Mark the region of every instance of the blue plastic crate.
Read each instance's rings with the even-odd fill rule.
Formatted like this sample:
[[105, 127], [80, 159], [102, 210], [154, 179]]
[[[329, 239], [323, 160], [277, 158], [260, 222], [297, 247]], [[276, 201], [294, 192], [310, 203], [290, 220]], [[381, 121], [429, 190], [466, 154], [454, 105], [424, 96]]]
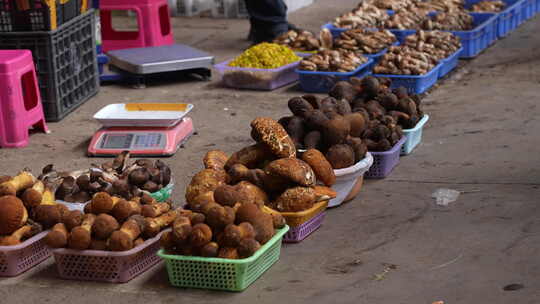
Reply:
[[497, 38], [497, 27], [498, 23], [497, 14], [479, 13], [470, 13], [473, 17], [473, 23], [474, 29], [469, 31], [449, 31], [460, 38], [464, 50], [461, 53], [460, 58], [472, 58], [477, 56], [481, 52], [495, 42]]
[[538, 13], [536, 14], [540, 13], [540, 0], [536, 0], [535, 5], [535, 13]]
[[457, 66], [461, 52], [463, 51], [463, 47], [459, 48], [455, 53], [441, 61], [441, 65], [439, 70], [439, 74], [438, 78], [440, 79], [447, 75], [450, 72]]
[[423, 75], [399, 75], [377, 74], [373, 74], [373, 76], [381, 78], [382, 77], [388, 78], [392, 81], [391, 84], [391, 88], [403, 87], [407, 88], [408, 92], [412, 94], [419, 94], [423, 93], [433, 86], [437, 82], [440, 70], [442, 63], [440, 63], [427, 73]]
[[416, 127], [409, 129], [404, 129], [403, 132], [406, 138], [405, 142], [401, 148], [401, 155], [406, 155], [410, 154], [421, 141], [423, 128], [429, 119], [429, 115], [424, 114], [421, 120], [417, 122]]
[[[522, 4], [523, 0], [502, 0], [506, 3], [506, 8], [502, 11], [497, 14], [498, 23], [497, 30], [497, 37], [500, 38], [504, 37], [517, 28], [522, 22]], [[467, 0], [465, 6], [467, 9], [471, 9], [473, 5], [484, 0]]]
[[300, 86], [304, 92], [315, 93], [328, 93], [337, 82], [342, 81], [346, 81], [353, 77], [361, 78], [371, 74], [373, 59], [369, 58], [367, 62], [360, 66], [354, 71], [345, 73], [341, 72], [331, 72], [309, 71], [305, 71], [297, 69], [296, 72], [299, 76]]
[[521, 0], [522, 8], [521, 17], [522, 22], [524, 22], [528, 20], [533, 17], [536, 13], [536, 1], [538, 0]]

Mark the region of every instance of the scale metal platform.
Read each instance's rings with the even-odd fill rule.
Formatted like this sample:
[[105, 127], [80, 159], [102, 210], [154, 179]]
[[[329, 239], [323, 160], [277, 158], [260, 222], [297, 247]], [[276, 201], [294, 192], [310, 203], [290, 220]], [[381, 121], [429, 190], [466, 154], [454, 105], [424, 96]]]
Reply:
[[109, 65], [113, 71], [119, 73], [127, 78], [134, 79], [144, 86], [145, 79], [150, 78], [168, 78], [169, 74], [174, 74], [178, 73], [187, 74], [196, 74], [204, 80], [209, 80], [211, 76], [211, 68], [214, 63], [214, 57], [207, 53], [183, 44], [173, 44], [164, 46], [140, 48], [134, 48], [110, 51], [107, 54], [110, 60]]

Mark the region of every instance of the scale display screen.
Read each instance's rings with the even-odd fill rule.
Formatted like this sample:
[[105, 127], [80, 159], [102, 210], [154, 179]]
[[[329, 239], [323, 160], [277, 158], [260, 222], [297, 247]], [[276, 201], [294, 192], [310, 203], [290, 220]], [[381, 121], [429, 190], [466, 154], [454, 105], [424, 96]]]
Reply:
[[106, 134], [103, 139], [102, 142], [101, 148], [108, 149], [126, 149], [130, 147], [133, 138], [133, 134]]

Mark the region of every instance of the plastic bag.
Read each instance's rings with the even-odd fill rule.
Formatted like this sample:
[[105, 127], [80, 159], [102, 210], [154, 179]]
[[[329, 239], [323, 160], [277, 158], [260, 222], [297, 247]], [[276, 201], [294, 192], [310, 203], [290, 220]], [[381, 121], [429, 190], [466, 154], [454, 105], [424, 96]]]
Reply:
[[436, 199], [436, 204], [440, 206], [448, 206], [449, 203], [456, 201], [460, 194], [460, 191], [454, 190], [453, 189], [439, 188], [433, 192], [432, 197]]

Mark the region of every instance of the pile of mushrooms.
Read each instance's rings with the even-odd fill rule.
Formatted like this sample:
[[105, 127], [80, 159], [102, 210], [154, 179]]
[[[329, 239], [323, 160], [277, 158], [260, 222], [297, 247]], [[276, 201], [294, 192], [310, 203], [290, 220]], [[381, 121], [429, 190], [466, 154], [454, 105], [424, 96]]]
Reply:
[[153, 161], [146, 159], [140, 159], [130, 162], [130, 156], [129, 152], [123, 152], [117, 156], [114, 160], [100, 165], [93, 165], [89, 170], [80, 170], [69, 172], [60, 172], [55, 170], [53, 165], [49, 165], [44, 168], [40, 177], [55, 189], [56, 198], [68, 202], [86, 202], [90, 200], [93, 194], [100, 192], [106, 192], [112, 195], [116, 195], [126, 199], [131, 199], [135, 197], [139, 197], [144, 193], [151, 193], [156, 192], [167, 186], [171, 181], [171, 171], [169, 167], [160, 160]]
[[42, 181], [37, 179], [28, 170], [24, 170], [15, 176], [0, 176], [0, 246], [10, 246], [17, 245], [35, 235], [59, 222], [62, 217], [70, 211], [66, 207], [55, 202], [54, 192]]
[[229, 156], [225, 152], [218, 150], [208, 151], [203, 160], [205, 169], [197, 173], [192, 179], [186, 190], [186, 209], [205, 215], [203, 222], [184, 219], [182, 223], [174, 224], [172, 234], [163, 234], [162, 243], [168, 252], [179, 254], [236, 259], [250, 256], [274, 236], [276, 230], [284, 227], [286, 223], [280, 212], [298, 212], [314, 208], [317, 203], [329, 200], [335, 197], [336, 193], [329, 187], [335, 183], [335, 176], [331, 166], [322, 153], [314, 149], [306, 152], [299, 159], [293, 141], [280, 124], [271, 118], [259, 117], [251, 122], [252, 131], [251, 136], [256, 143], [243, 148]]
[[316, 36], [311, 32], [304, 30], [289, 30], [276, 38], [273, 42], [279, 44], [288, 46], [295, 51], [302, 52], [309, 52], [316, 51], [322, 49], [332, 49], [332, 35], [328, 30], [324, 30], [319, 33], [319, 37]]
[[372, 31], [364, 29], [353, 29], [341, 33], [339, 38], [336, 39], [334, 43], [334, 47], [361, 53], [364, 54], [374, 54], [380, 52], [395, 43], [397, 40], [394, 34], [389, 31], [385, 30]]
[[350, 72], [355, 70], [360, 66], [368, 61], [368, 58], [353, 51], [342, 49], [338, 49], [334, 50], [323, 50], [302, 60], [299, 65], [299, 70], [312, 71], [335, 72]]
[[384, 28], [391, 29], [397, 29], [401, 30], [408, 29], [418, 29], [423, 22], [428, 19], [427, 15], [429, 11], [426, 9], [419, 8], [415, 6], [404, 8], [398, 11], [388, 19], [384, 23]]
[[373, 70], [374, 74], [397, 75], [422, 75], [427, 73], [433, 69], [437, 64], [438, 60], [436, 57], [432, 56], [425, 52], [406, 46], [392, 46], [385, 55], [383, 55]]
[[55, 224], [45, 238], [46, 244], [52, 248], [67, 248], [79, 250], [126, 251], [144, 244], [146, 240], [156, 237], [160, 232], [170, 226], [179, 214], [181, 210], [171, 210], [170, 203], [159, 203], [147, 194], [128, 200], [116, 196], [112, 196], [105, 192], [99, 192], [94, 194], [91, 201], [85, 206], [84, 213], [78, 210], [70, 211], [62, 217], [59, 223]]
[[422, 24], [421, 28], [425, 30], [458, 31], [467, 31], [473, 29], [473, 17], [467, 12], [463, 10], [452, 10], [454, 11], [442, 12], [430, 17], [426, 19]]
[[506, 3], [502, 1], [482, 1], [473, 5], [471, 11], [476, 12], [484, 12], [489, 13], [496, 12], [500, 12], [505, 9], [506, 5]]
[[460, 38], [449, 32], [435, 31], [423, 31], [421, 30], [414, 34], [406, 37], [404, 45], [405, 45], [418, 51], [427, 53], [438, 61], [448, 57], [455, 53], [461, 46]]
[[342, 15], [334, 20], [333, 24], [335, 27], [348, 29], [363, 28], [378, 28], [382, 26], [383, 22], [389, 18], [389, 15], [386, 9], [381, 9], [372, 4], [362, 2], [359, 6], [352, 11], [348, 13]]

